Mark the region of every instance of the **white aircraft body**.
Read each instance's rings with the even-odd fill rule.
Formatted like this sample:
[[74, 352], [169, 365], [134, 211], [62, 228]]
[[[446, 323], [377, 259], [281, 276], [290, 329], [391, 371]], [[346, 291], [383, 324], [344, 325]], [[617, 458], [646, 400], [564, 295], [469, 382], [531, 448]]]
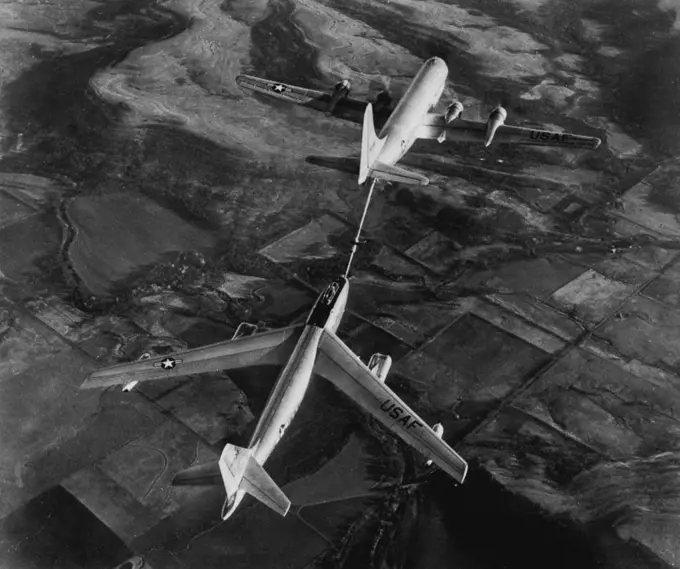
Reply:
[[178, 474], [175, 483], [198, 485], [223, 481], [226, 497], [221, 516], [225, 520], [234, 512], [247, 492], [285, 517], [292, 503], [264, 470], [263, 465], [282, 437], [301, 404], [313, 374], [318, 374], [331, 381], [337, 388], [385, 425], [389, 429], [460, 483], [465, 479], [468, 464], [442, 438], [443, 428], [438, 424], [432, 429], [384, 383], [391, 364], [391, 357], [374, 353], [367, 366], [335, 335], [346, 306], [349, 284], [348, 277], [342, 276], [331, 283], [318, 298], [305, 324], [239, 338], [240, 326], [232, 340], [158, 357], [151, 357], [98, 370], [90, 374], [81, 388], [121, 385], [127, 391], [139, 382], [260, 365], [283, 365], [282, 370], [246, 449], [229, 443], [225, 446], [218, 463], [193, 467]]
[[434, 57], [424, 63], [394, 110], [388, 109], [392, 99], [384, 92], [378, 95], [376, 117], [383, 127], [376, 136], [372, 103], [349, 98], [351, 86], [348, 80], [340, 81], [330, 93], [295, 86], [246, 75], [239, 75], [236, 79], [237, 84], [246, 89], [358, 122], [359, 112], [363, 114], [362, 148], [359, 169], [359, 184], [364, 183], [368, 178], [422, 185], [429, 184], [429, 178], [395, 165], [418, 139], [435, 139], [441, 143], [447, 141], [481, 142], [488, 147], [492, 142], [576, 148], [595, 149], [602, 143], [599, 138], [568, 133], [505, 125], [507, 111], [499, 105], [490, 114], [487, 123], [461, 119], [464, 108], [461, 102], [454, 98], [443, 113], [433, 112], [445, 88], [448, 76], [448, 67], [442, 59]]

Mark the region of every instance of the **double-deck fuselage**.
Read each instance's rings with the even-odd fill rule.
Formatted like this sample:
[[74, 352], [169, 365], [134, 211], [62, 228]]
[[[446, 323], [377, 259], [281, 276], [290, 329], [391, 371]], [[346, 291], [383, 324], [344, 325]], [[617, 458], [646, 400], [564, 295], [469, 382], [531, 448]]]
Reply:
[[[304, 397], [312, 376], [320, 339], [324, 330], [336, 332], [344, 313], [348, 295], [349, 283], [346, 277], [339, 277], [326, 287], [317, 300], [307, 320], [302, 333], [288, 361], [281, 372], [253, 434], [248, 447], [257, 461], [263, 465], [285, 432], [296, 413]], [[223, 519], [229, 517], [238, 506], [245, 494], [244, 489], [238, 489], [233, 496], [227, 496], [222, 515]]]
[[436, 56], [426, 61], [420, 69], [402, 98], [379, 133], [379, 139], [387, 138], [376, 161], [390, 165], [395, 165], [407, 152], [418, 137], [418, 130], [424, 122], [425, 117], [437, 104], [444, 90], [448, 75], [448, 68], [445, 62]]

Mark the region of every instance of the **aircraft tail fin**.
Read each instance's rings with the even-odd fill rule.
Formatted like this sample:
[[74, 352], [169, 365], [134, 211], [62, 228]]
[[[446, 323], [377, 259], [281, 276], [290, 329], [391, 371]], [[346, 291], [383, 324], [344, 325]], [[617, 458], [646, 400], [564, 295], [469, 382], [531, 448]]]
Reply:
[[379, 139], [376, 134], [374, 125], [372, 103], [367, 103], [364, 117], [362, 135], [362, 143], [360, 165], [359, 178], [358, 180], [359, 184], [363, 184], [371, 174], [371, 169], [381, 151], [386, 139]]
[[416, 185], [429, 185], [429, 179], [427, 177], [397, 166], [384, 164], [380, 162], [376, 162], [371, 169], [371, 177], [388, 181]]
[[266, 472], [260, 463], [254, 458], [250, 449], [228, 444], [224, 449], [219, 461], [219, 469], [221, 473], [227, 496], [222, 515], [223, 519], [229, 517], [240, 501], [244, 493], [248, 493], [284, 517], [290, 508], [291, 502]]

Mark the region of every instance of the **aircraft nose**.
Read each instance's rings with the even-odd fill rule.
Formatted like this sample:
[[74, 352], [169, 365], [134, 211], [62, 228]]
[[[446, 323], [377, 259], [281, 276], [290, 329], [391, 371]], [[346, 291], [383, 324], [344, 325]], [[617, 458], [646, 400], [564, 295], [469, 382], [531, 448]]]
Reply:
[[448, 67], [444, 60], [438, 57], [432, 57], [427, 63], [434, 69], [445, 74], [448, 74]]

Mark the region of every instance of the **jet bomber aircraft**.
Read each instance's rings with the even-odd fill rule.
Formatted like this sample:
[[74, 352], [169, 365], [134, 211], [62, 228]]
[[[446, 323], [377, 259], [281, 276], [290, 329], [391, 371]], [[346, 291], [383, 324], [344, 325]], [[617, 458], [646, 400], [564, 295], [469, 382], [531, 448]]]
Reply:
[[506, 125], [507, 111], [499, 105], [490, 114], [487, 123], [460, 118], [464, 110], [462, 103], [456, 99], [452, 100], [443, 113], [433, 112], [445, 88], [448, 76], [448, 67], [441, 58], [433, 57], [424, 63], [396, 107], [391, 109], [392, 98], [384, 91], [377, 96], [375, 115], [382, 127], [376, 135], [372, 103], [349, 97], [351, 86], [348, 80], [339, 81], [330, 93], [296, 86], [246, 75], [238, 75], [235, 82], [244, 89], [304, 106], [356, 122], [363, 116], [362, 148], [359, 169], [359, 185], [369, 178], [426, 186], [429, 182], [427, 177], [395, 165], [418, 139], [433, 139], [439, 141], [480, 142], [488, 147], [492, 142], [528, 145], [553, 146], [572, 148], [595, 149], [602, 143], [599, 138], [568, 133]]
[[261, 365], [281, 365], [282, 370], [246, 448], [231, 444], [225, 446], [217, 463], [192, 467], [178, 474], [174, 484], [200, 485], [223, 482], [227, 495], [221, 513], [223, 519], [230, 518], [247, 492], [283, 516], [288, 512], [291, 502], [262, 467], [286, 431], [301, 404], [313, 375], [317, 374], [328, 380], [400, 438], [424, 455], [428, 464], [433, 463], [461, 484], [465, 480], [468, 464], [442, 439], [443, 427], [438, 423], [432, 428], [385, 384], [392, 360], [389, 355], [373, 354], [366, 366], [336, 334], [345, 310], [349, 289], [349, 269], [354, 255], [376, 180], [371, 185], [345, 274], [332, 281], [319, 296], [304, 324], [240, 337], [247, 324], [242, 322], [231, 340], [193, 349], [99, 369], [90, 374], [80, 388], [95, 388], [117, 385], [128, 391], [140, 382]]

